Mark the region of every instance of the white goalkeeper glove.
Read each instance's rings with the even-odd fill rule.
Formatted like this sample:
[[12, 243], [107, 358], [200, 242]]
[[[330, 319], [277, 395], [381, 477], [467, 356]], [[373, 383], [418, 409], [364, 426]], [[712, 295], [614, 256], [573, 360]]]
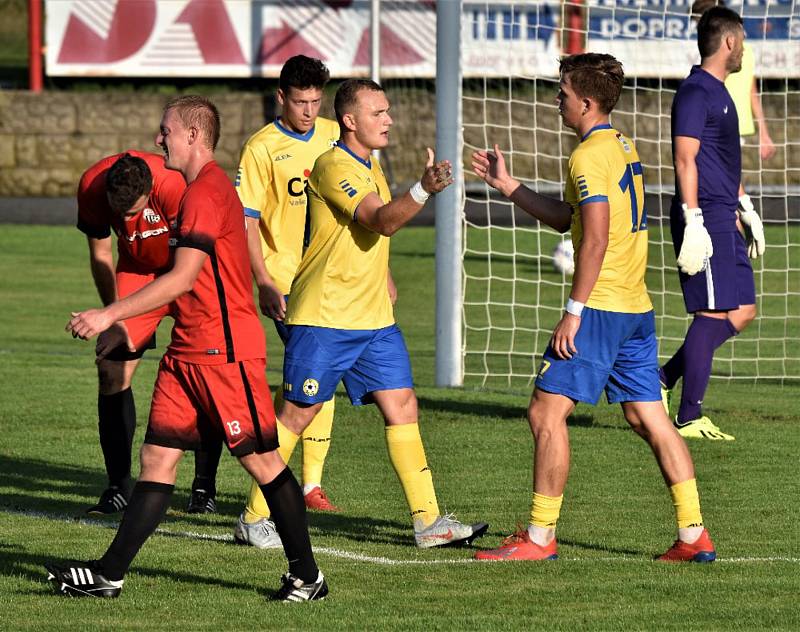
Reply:
[[748, 254], [751, 259], [755, 259], [764, 254], [765, 248], [765, 236], [762, 221], [755, 209], [749, 195], [745, 194], [739, 198], [739, 209], [737, 210], [738, 216], [744, 230], [748, 248]]
[[713, 254], [713, 247], [710, 236], [704, 225], [702, 210], [698, 208], [688, 208], [686, 204], [682, 205], [685, 226], [682, 245], [677, 260], [678, 268], [686, 274], [693, 275], [705, 269], [710, 258]]

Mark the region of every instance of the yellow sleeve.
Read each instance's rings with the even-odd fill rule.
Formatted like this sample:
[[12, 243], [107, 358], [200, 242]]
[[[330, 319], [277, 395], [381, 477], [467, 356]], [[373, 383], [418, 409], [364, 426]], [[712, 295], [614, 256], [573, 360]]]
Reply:
[[375, 187], [367, 182], [365, 174], [359, 170], [358, 166], [340, 162], [334, 162], [326, 166], [318, 176], [318, 181], [314, 183], [314, 188], [332, 210], [347, 215], [350, 219], [354, 219], [355, 211], [362, 200], [370, 193], [375, 193]]
[[599, 159], [586, 149], [575, 151], [570, 158], [569, 167], [570, 177], [577, 195], [577, 205], [581, 206], [587, 203], [608, 201], [609, 197], [608, 184], [608, 167], [605, 160]]
[[266, 193], [272, 181], [272, 164], [266, 151], [257, 152], [249, 142], [243, 147], [235, 183], [236, 189], [244, 209], [245, 216], [259, 219], [266, 210]]

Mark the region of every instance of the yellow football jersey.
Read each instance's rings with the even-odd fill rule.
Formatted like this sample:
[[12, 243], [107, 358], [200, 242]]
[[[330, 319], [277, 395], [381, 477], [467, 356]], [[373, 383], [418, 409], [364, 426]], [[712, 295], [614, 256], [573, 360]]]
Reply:
[[566, 187], [565, 200], [573, 208], [571, 230], [577, 258], [583, 236], [580, 208], [587, 203], [607, 201], [610, 209], [609, 230], [609, 242], [597, 281], [586, 304], [591, 308], [626, 313], [644, 313], [652, 309], [644, 278], [646, 269], [648, 245], [646, 212], [644, 208], [643, 170], [635, 147], [632, 141], [607, 124], [597, 126], [585, 135], [569, 159], [569, 176]]
[[341, 329], [377, 329], [394, 324], [393, 309], [389, 298], [387, 286], [390, 239], [357, 224], [355, 214], [359, 203], [372, 191], [387, 204], [391, 199], [390, 190], [378, 161], [373, 159], [365, 161], [351, 152], [344, 144], [340, 143], [317, 159], [308, 181], [308, 203], [310, 218], [310, 240], [292, 285], [286, 320], [288, 325], [309, 325]]
[[306, 216], [306, 201], [305, 184], [317, 157], [332, 147], [339, 135], [338, 122], [319, 117], [311, 130], [305, 134], [295, 133], [283, 126], [279, 119], [267, 125], [250, 137], [242, 149], [235, 185], [247, 216], [258, 218], [266, 268], [282, 292], [287, 295], [302, 255]]
[[745, 43], [743, 53], [741, 70], [728, 76], [724, 83], [735, 104], [739, 121], [739, 136], [747, 136], [756, 133], [752, 111], [751, 95], [755, 71], [755, 60], [754, 53], [749, 44]]

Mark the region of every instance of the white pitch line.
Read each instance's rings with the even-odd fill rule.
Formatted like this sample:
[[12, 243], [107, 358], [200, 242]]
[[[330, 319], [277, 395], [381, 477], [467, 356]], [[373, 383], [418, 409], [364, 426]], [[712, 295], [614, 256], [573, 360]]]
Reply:
[[[472, 558], [418, 560], [401, 560], [380, 556], [373, 556], [331, 547], [315, 547], [314, 552], [348, 560], [387, 566], [438, 565], [455, 565], [481, 562]], [[45, 519], [96, 526], [109, 529], [118, 527], [118, 523], [80, 517], [37, 511], [22, 511], [0, 506], [0, 512], [19, 516]], [[218, 535], [189, 531], [158, 528], [156, 534], [166, 536], [227, 543], [233, 542], [233, 535]], [[787, 563], [796, 564], [800, 563], [800, 557], [769, 556], [767, 557], [740, 557], [718, 558], [715, 563]], [[613, 562], [642, 563], [652, 561], [645, 557], [621, 556], [612, 556], [608, 557], [559, 557], [559, 561], [585, 563], [590, 562]]]

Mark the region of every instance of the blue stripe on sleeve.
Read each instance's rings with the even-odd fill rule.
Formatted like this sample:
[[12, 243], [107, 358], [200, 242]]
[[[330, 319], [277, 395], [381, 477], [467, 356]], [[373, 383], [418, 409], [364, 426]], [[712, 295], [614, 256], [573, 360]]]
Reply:
[[261, 212], [255, 209], [244, 207], [244, 215], [251, 218], [260, 219], [261, 217]]
[[588, 203], [599, 202], [608, 202], [608, 197], [604, 195], [595, 195], [579, 201], [579, 206], [582, 206]]

